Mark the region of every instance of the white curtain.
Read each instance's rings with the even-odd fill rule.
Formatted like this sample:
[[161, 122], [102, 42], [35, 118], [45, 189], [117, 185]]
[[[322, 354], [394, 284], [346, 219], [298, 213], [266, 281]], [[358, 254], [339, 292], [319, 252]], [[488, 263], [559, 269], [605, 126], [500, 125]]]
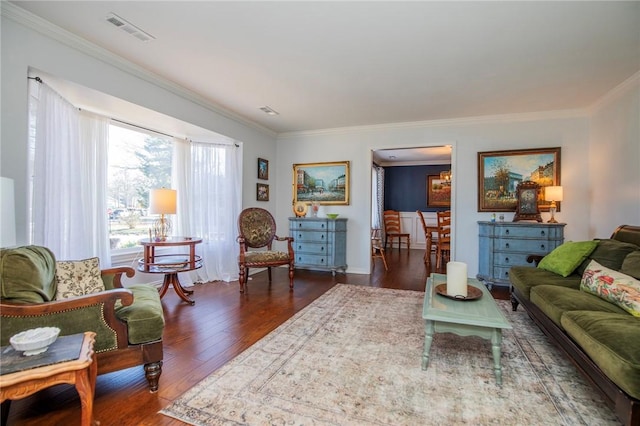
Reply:
[[45, 246], [53, 251], [58, 260], [73, 260], [96, 256], [100, 258], [102, 268], [110, 266], [106, 197], [108, 145], [108, 119], [81, 112], [46, 84], [30, 81], [30, 128], [32, 187], [30, 212], [32, 227], [31, 243]]
[[372, 192], [371, 196], [372, 202], [372, 228], [376, 228], [383, 229], [382, 216], [384, 205], [384, 169], [381, 167], [374, 164], [371, 170]]
[[191, 273], [180, 275], [181, 283], [188, 286], [194, 281], [204, 282], [215, 281], [233, 281], [238, 279], [237, 257], [239, 249], [236, 241], [237, 231], [237, 218], [241, 210], [242, 178], [242, 146], [235, 143], [210, 143], [175, 140], [173, 176], [174, 186], [178, 192], [178, 210], [175, 234], [203, 238], [203, 243], [196, 245], [196, 253], [203, 257], [203, 267]]

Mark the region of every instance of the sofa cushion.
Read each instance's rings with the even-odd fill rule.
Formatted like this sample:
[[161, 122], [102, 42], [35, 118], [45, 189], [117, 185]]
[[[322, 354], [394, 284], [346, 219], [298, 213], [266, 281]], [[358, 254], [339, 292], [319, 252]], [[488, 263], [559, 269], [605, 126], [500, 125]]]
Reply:
[[599, 311], [626, 315], [633, 318], [621, 308], [594, 295], [575, 289], [550, 285], [540, 285], [533, 288], [531, 291], [530, 301], [538, 307], [555, 323], [561, 327], [561, 317], [565, 312], [579, 310]]
[[627, 275], [629, 275], [637, 279], [640, 279], [640, 250], [636, 250], [628, 254], [625, 258], [622, 264], [620, 271], [621, 272]]
[[0, 285], [2, 298], [15, 303], [32, 304], [52, 301], [56, 292], [55, 267], [55, 258], [52, 252], [47, 248], [38, 246], [24, 246], [20, 247], [0, 250]]
[[595, 260], [602, 265], [608, 268], [619, 271], [625, 258], [629, 253], [640, 249], [637, 245], [610, 239], [599, 239], [597, 248], [582, 262], [582, 264], [574, 271], [581, 276], [591, 260]]
[[122, 306], [119, 301], [116, 307], [116, 316], [127, 323], [129, 344], [138, 344], [145, 343], [161, 339], [164, 326], [164, 322], [163, 309], [157, 289], [149, 285], [140, 284], [127, 287], [133, 294], [134, 300], [132, 304], [127, 306]]
[[538, 265], [539, 268], [558, 274], [564, 277], [568, 276], [594, 251], [599, 242], [593, 241], [566, 242], [557, 247], [543, 258]]
[[530, 289], [541, 284], [546, 284], [576, 289], [579, 289], [580, 281], [580, 277], [574, 274], [567, 277], [563, 277], [552, 272], [533, 267], [525, 266], [515, 266], [509, 269], [509, 276], [511, 284], [526, 298], [530, 298]]
[[640, 318], [636, 318], [626, 314], [618, 314], [602, 312], [578, 311], [571, 311], [564, 314], [561, 320], [562, 326], [567, 333], [601, 369], [612, 381], [632, 397], [640, 399]]
[[81, 296], [105, 291], [105, 286], [101, 276], [101, 271], [99, 263], [99, 258], [94, 257], [88, 259], [77, 261], [60, 261], [56, 262], [56, 269], [55, 273], [57, 282], [56, 300], [63, 300], [68, 298]]
[[636, 317], [640, 317], [640, 282], [632, 277], [604, 267], [594, 260], [593, 260], [586, 269], [582, 278], [580, 286], [581, 290], [598, 296], [605, 300], [615, 304]]

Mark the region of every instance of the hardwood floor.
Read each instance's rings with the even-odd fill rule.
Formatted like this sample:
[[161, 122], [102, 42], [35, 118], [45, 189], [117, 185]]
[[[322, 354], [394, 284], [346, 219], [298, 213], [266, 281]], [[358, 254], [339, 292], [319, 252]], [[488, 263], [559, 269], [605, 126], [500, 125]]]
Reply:
[[[191, 306], [181, 301], [172, 290], [163, 299], [166, 324], [164, 335], [164, 364], [158, 393], [149, 394], [142, 366], [98, 376], [94, 406], [94, 417], [102, 426], [115, 425], [182, 425], [183, 423], [157, 413], [161, 409], [211, 373], [239, 354], [338, 283], [342, 283], [422, 291], [429, 273], [422, 260], [423, 250], [387, 250], [389, 271], [385, 271], [381, 259], [376, 259], [371, 275], [341, 274], [296, 270], [294, 291], [289, 293], [287, 269], [274, 268], [272, 286], [268, 285], [266, 271], [253, 275], [247, 285], [249, 290], [243, 296], [238, 292], [238, 282], [226, 283], [219, 282], [196, 286], [194, 296], [196, 304]], [[59, 384], [30, 397], [12, 402], [8, 425], [80, 425], [80, 402], [74, 387]], [[494, 298], [508, 298], [508, 290], [494, 287]]]

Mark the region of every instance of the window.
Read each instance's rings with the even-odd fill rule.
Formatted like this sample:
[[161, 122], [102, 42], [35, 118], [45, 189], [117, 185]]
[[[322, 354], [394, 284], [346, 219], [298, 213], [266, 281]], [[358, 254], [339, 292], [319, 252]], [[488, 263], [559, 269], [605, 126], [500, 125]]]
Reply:
[[111, 253], [139, 246], [139, 240], [148, 236], [155, 217], [148, 214], [149, 190], [156, 188], [171, 188], [172, 142], [169, 138], [127, 126], [112, 124], [109, 127], [109, 142], [107, 192], [107, 202], [109, 221], [109, 236]]

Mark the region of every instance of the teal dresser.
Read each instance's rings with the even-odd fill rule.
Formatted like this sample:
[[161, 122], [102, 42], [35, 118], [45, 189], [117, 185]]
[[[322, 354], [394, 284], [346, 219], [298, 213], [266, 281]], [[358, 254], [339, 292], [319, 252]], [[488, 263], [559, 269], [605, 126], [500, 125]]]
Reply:
[[330, 271], [335, 275], [336, 269], [346, 271], [346, 243], [347, 219], [343, 218], [332, 219], [324, 218], [289, 218], [290, 226], [290, 236], [294, 238], [295, 268]]
[[479, 271], [477, 278], [482, 281], [490, 288], [493, 284], [500, 285], [509, 285], [509, 271], [512, 266], [521, 265], [535, 266], [525, 261], [529, 254], [545, 255], [564, 242], [564, 228], [566, 224], [560, 223], [514, 222], [493, 222], [479, 221]]

